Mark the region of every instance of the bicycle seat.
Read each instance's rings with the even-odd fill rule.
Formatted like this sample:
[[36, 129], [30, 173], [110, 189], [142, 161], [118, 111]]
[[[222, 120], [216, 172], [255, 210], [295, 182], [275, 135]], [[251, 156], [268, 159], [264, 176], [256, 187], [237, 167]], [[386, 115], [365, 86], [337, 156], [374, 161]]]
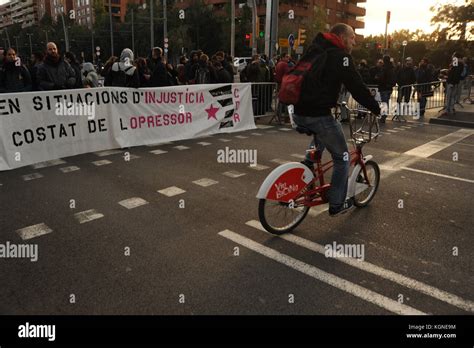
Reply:
[[309, 136], [314, 135], [313, 131], [312, 131], [309, 129], [303, 126], [296, 125], [298, 126], [295, 129], [298, 133], [305, 134]]

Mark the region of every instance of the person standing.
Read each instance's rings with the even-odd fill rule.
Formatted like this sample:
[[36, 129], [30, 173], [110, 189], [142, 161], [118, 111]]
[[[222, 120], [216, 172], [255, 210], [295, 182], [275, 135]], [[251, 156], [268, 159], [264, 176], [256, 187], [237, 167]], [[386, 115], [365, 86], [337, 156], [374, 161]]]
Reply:
[[140, 82], [138, 72], [134, 64], [134, 55], [131, 49], [125, 48], [121, 53], [119, 62], [114, 62], [111, 68], [105, 79], [104, 84], [106, 86], [125, 87], [129, 87], [136, 88], [140, 87]]
[[366, 85], [370, 84], [371, 80], [370, 70], [369, 69], [367, 65], [367, 61], [364, 59], [363, 58], [359, 64], [358, 71], [361, 76], [363, 81]]
[[76, 78], [74, 88], [83, 88], [83, 84], [81, 70], [80, 66], [77, 60], [75, 55], [71, 52], [67, 52], [64, 54], [64, 58], [74, 70]]
[[90, 62], [85, 62], [87, 63], [83, 63], [82, 72], [83, 77], [84, 75], [83, 84], [85, 88], [92, 88], [99, 87], [99, 80], [98, 75], [95, 69], [93, 64]]
[[47, 45], [47, 53], [43, 63], [38, 67], [37, 74], [37, 81], [39, 90], [61, 90], [74, 88], [76, 84], [76, 75], [73, 68], [63, 58], [59, 53], [56, 44], [50, 41]]
[[446, 100], [445, 107], [446, 109], [444, 114], [451, 115], [455, 113], [454, 106], [456, 102], [458, 91], [458, 87], [460, 83], [464, 67], [463, 63], [461, 62], [460, 55], [455, 52], [452, 57], [452, 61], [448, 72], [448, 76], [446, 82]]
[[32, 83], [32, 91], [38, 91], [37, 74], [38, 68], [43, 62], [44, 57], [43, 53], [39, 52], [36, 52], [31, 55], [30, 72]]
[[3, 65], [0, 70], [0, 93], [7, 93], [22, 92], [31, 91], [32, 87], [32, 83], [29, 71], [21, 62], [17, 57], [16, 52], [13, 48], [9, 48], [6, 52], [6, 54]]
[[424, 117], [427, 102], [427, 98], [431, 90], [431, 86], [428, 82], [432, 82], [433, 78], [431, 73], [427, 66], [429, 62], [427, 58], [423, 58], [420, 62], [416, 74], [416, 82], [418, 86], [416, 87], [418, 98], [420, 105], [420, 117]]
[[410, 100], [412, 89], [412, 84], [416, 83], [416, 77], [415, 72], [413, 66], [413, 60], [411, 57], [407, 57], [404, 66], [400, 70], [397, 76], [398, 94], [397, 103], [402, 103], [402, 99], [407, 104]]
[[388, 55], [383, 57], [383, 66], [378, 79], [378, 86], [382, 102], [383, 109], [380, 122], [385, 123], [386, 118], [390, 110], [390, 99], [392, 92], [393, 88], [396, 83], [396, 77], [393, 65]]
[[170, 82], [168, 76], [168, 72], [166, 67], [162, 60], [162, 55], [163, 51], [160, 47], [156, 47], [153, 51], [154, 57], [155, 57], [151, 66], [149, 66], [150, 70], [152, 73], [150, 84], [151, 87], [161, 87], [170, 86]]

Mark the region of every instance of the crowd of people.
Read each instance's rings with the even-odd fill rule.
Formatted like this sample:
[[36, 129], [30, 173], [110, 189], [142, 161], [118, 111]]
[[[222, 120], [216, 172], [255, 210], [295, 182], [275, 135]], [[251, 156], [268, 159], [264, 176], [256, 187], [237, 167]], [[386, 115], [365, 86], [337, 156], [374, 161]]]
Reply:
[[[38, 52], [32, 55], [29, 64], [25, 64], [18, 57], [14, 48], [9, 48], [5, 51], [0, 51], [0, 93], [99, 87], [102, 79], [105, 86], [130, 87], [161, 87], [179, 85], [225, 83], [233, 83], [237, 70], [233, 62], [233, 58], [220, 50], [210, 57], [200, 50], [191, 51], [189, 57], [181, 56], [178, 64], [174, 66], [164, 58], [161, 47], [154, 47], [147, 58], [141, 57], [135, 58], [134, 52], [127, 48], [121, 52], [120, 57], [112, 56], [102, 65], [97, 66], [90, 62], [79, 62], [74, 53], [68, 52], [61, 55], [55, 43], [48, 42], [45, 54]], [[403, 62], [395, 63], [394, 59], [388, 56], [378, 59], [374, 66], [369, 66], [366, 60], [361, 60], [357, 69], [365, 84], [378, 88], [382, 102], [388, 103], [395, 86], [398, 86], [398, 102], [408, 103], [416, 92], [420, 106], [421, 116], [424, 115], [427, 100], [431, 92], [430, 82], [442, 79], [445, 85], [446, 97], [446, 112], [450, 113], [454, 112], [454, 104], [459, 101], [459, 88], [471, 73], [468, 58], [455, 53], [448, 69], [437, 69], [424, 57], [417, 65], [410, 56]], [[260, 115], [271, 109], [272, 89], [268, 86], [256, 84], [261, 83], [275, 82], [280, 85], [283, 77], [297, 63], [287, 53], [270, 59], [264, 55], [256, 54], [240, 73], [240, 82], [253, 82], [252, 92], [254, 101], [254, 112]], [[417, 83], [416, 89], [411, 87]]]

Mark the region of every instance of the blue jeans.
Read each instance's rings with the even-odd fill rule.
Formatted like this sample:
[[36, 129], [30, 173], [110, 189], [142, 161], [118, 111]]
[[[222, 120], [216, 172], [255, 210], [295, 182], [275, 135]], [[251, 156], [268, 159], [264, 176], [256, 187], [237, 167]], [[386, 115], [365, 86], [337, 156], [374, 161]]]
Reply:
[[[334, 166], [331, 181], [331, 188], [329, 192], [329, 206], [335, 208], [340, 208], [344, 202], [347, 194], [347, 186], [350, 164], [350, 158], [344, 134], [340, 123], [331, 115], [319, 117], [305, 117], [294, 115], [293, 117], [296, 124], [308, 128], [316, 134], [310, 146], [317, 145], [318, 152], [317, 155], [320, 156], [326, 147], [332, 156]], [[309, 155], [307, 155], [307, 159], [310, 160]]]
[[381, 101], [381, 102], [386, 104], [386, 112], [385, 116], [390, 113], [390, 99], [392, 92], [392, 90], [388, 90], [390, 91], [380, 91]]

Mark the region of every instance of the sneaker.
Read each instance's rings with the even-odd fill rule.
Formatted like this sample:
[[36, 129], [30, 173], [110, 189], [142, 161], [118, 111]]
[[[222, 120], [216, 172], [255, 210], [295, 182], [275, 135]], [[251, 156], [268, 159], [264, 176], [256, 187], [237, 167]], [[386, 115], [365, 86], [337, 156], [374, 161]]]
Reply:
[[331, 207], [329, 209], [329, 215], [332, 217], [336, 216], [340, 214], [343, 214], [349, 211], [355, 207], [353, 201], [352, 197], [351, 199], [346, 200], [341, 206], [337, 208]]

